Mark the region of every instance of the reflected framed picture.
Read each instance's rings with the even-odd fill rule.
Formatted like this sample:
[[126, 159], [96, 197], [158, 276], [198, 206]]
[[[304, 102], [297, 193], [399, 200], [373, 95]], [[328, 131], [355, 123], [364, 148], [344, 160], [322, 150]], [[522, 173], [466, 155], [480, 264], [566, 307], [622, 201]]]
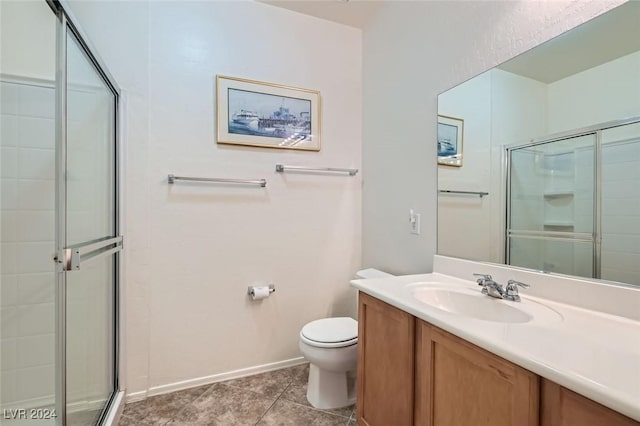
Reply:
[[437, 138], [438, 160], [438, 164], [449, 166], [462, 167], [462, 157], [464, 126], [464, 119], [448, 116], [438, 115]]
[[319, 151], [321, 144], [321, 99], [319, 91], [292, 87], [277, 84], [220, 75], [216, 79], [217, 133], [217, 143], [274, 148]]

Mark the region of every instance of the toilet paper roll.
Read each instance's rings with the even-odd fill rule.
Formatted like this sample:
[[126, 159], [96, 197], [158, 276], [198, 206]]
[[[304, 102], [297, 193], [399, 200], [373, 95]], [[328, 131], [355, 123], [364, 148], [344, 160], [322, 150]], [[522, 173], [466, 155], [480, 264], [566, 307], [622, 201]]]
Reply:
[[252, 300], [260, 300], [266, 298], [270, 295], [270, 291], [268, 286], [257, 286], [253, 288]]

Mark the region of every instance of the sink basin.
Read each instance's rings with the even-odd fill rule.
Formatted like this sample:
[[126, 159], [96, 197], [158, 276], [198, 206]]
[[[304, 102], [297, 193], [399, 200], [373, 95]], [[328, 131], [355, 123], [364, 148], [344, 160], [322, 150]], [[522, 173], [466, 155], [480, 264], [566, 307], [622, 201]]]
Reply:
[[470, 289], [422, 286], [418, 286], [411, 291], [412, 296], [419, 301], [446, 312], [481, 320], [505, 323], [527, 323], [534, 319], [543, 321], [550, 320], [558, 320], [562, 318], [557, 312], [541, 304], [532, 301], [512, 302], [494, 298], [481, 294], [479, 290], [475, 291]]

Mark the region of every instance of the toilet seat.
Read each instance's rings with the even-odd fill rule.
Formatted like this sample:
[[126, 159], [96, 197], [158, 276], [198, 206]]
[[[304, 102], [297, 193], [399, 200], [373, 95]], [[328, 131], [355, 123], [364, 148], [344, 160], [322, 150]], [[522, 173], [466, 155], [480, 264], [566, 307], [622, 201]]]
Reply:
[[357, 344], [358, 322], [349, 317], [337, 317], [335, 318], [326, 318], [310, 322], [303, 327], [300, 333], [301, 341], [311, 346], [322, 348], [339, 348], [346, 347]]

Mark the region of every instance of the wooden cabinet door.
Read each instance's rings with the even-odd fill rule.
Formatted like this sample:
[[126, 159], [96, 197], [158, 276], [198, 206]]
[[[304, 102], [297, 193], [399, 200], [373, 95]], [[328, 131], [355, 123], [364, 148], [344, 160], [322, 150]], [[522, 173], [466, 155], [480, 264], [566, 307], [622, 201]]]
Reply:
[[462, 425], [485, 426], [538, 426], [539, 400], [539, 377], [532, 373], [474, 345], [420, 320], [416, 320], [416, 367], [415, 426], [458, 426]]
[[584, 426], [640, 426], [640, 422], [633, 420], [595, 402], [546, 379], [542, 379], [541, 400], [541, 426], [571, 426], [575, 425]]
[[357, 421], [359, 426], [411, 426], [413, 422], [414, 360], [414, 317], [409, 314], [361, 292], [359, 296], [359, 324], [357, 382]]

